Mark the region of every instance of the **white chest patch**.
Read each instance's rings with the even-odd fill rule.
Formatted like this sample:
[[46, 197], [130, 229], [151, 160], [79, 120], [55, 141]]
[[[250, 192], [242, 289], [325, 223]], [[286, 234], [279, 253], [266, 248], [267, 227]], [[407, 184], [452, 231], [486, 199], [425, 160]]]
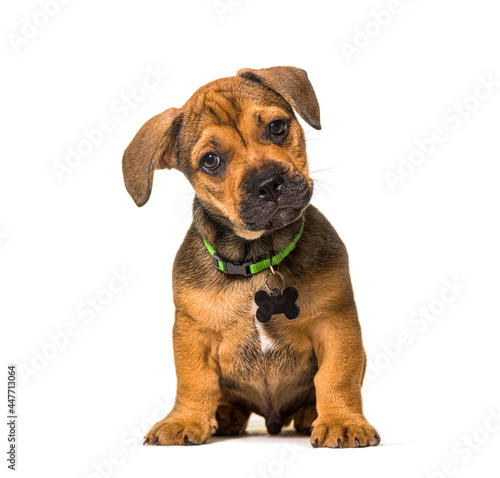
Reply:
[[[261, 344], [261, 350], [263, 354], [265, 354], [273, 349], [274, 344], [270, 337], [266, 334], [264, 324], [260, 323], [256, 318], [255, 323], [259, 336]], [[252, 310], [254, 317], [258, 306], [254, 304], [253, 310]]]
[[265, 354], [269, 351], [273, 349], [274, 345], [273, 341], [271, 339], [266, 333], [264, 329], [264, 324], [261, 323], [256, 320], [256, 327], [259, 334], [259, 336], [261, 344], [261, 349], [263, 354]]

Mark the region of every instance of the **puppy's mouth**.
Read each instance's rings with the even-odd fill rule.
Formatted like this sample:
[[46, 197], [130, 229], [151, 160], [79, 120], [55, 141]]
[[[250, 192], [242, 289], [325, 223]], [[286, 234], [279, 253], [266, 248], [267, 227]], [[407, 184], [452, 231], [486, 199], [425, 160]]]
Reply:
[[312, 180], [310, 186], [303, 176], [299, 178], [287, 178], [278, 186], [274, 185], [276, 192], [272, 194], [247, 194], [240, 203], [240, 215], [244, 228], [250, 231], [270, 231], [280, 229], [293, 222], [300, 217], [309, 203], [312, 196]]
[[302, 213], [305, 207], [300, 207], [300, 208], [288, 206], [289, 207], [278, 207], [268, 220], [263, 229], [268, 230], [273, 230], [281, 228], [289, 224], [297, 219]]

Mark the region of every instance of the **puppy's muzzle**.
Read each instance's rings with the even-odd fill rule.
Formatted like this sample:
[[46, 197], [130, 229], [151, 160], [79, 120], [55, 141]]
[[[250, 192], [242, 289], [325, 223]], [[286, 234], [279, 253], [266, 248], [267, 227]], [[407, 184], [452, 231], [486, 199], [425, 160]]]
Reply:
[[242, 184], [242, 193], [239, 210], [241, 219], [247, 230], [254, 231], [279, 229], [296, 220], [307, 205], [312, 195], [312, 189], [303, 175], [290, 169], [271, 162], [265, 171], [249, 171]]

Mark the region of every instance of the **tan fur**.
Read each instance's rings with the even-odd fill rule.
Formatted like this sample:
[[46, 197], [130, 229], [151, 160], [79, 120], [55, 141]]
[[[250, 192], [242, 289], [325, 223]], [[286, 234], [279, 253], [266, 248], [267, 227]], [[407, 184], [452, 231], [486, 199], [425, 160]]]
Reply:
[[[297, 432], [308, 433], [312, 425], [311, 442], [315, 447], [348, 447], [377, 445], [380, 439], [376, 430], [366, 421], [362, 410], [361, 387], [365, 364], [365, 356], [349, 273], [347, 251], [334, 229], [317, 209], [306, 204], [292, 221], [278, 230], [250, 230], [241, 216], [241, 200], [245, 193], [245, 182], [251, 172], [259, 174], [271, 165], [284, 169], [292, 182], [295, 178], [312, 190], [313, 183], [308, 174], [304, 134], [294, 114], [293, 108], [313, 127], [320, 128], [319, 106], [305, 71], [290, 67], [278, 67], [262, 70], [240, 70], [239, 76], [217, 80], [199, 89], [182, 108], [169, 110], [151, 120], [138, 133], [124, 154], [124, 174], [127, 188], [139, 206], [149, 199], [154, 170], [173, 167], [183, 171], [195, 190], [194, 219], [174, 262], [173, 287], [176, 314], [173, 335], [177, 383], [177, 395], [174, 409], [147, 434], [145, 443], [162, 445], [201, 444], [212, 434], [239, 434], [244, 430], [251, 411], [263, 415], [270, 433], [276, 433], [293, 419]], [[238, 262], [261, 259], [284, 248], [291, 240], [302, 223], [302, 215], [306, 218], [304, 230], [295, 250], [279, 266], [287, 285], [299, 290], [300, 316], [293, 322], [278, 314], [268, 323], [256, 327], [254, 294], [263, 288], [266, 271], [247, 277], [227, 275], [217, 270], [203, 243], [203, 235], [225, 259]], [[200, 157], [214, 149], [228, 157], [226, 174], [210, 175], [199, 169]], [[285, 118], [289, 125], [288, 135], [282, 145], [266, 139], [264, 127], [277, 118]]]

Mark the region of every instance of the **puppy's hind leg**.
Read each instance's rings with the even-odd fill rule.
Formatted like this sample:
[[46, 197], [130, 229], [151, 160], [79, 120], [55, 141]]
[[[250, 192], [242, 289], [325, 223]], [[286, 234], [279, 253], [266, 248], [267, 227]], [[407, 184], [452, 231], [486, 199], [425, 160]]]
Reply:
[[221, 436], [239, 435], [245, 431], [248, 421], [251, 412], [244, 407], [233, 403], [219, 403], [216, 413], [217, 426], [217, 430], [213, 435]]
[[317, 417], [318, 416], [315, 404], [310, 404], [302, 407], [295, 413], [294, 418], [294, 428], [298, 433], [302, 434], [311, 435], [311, 430], [312, 424]]

